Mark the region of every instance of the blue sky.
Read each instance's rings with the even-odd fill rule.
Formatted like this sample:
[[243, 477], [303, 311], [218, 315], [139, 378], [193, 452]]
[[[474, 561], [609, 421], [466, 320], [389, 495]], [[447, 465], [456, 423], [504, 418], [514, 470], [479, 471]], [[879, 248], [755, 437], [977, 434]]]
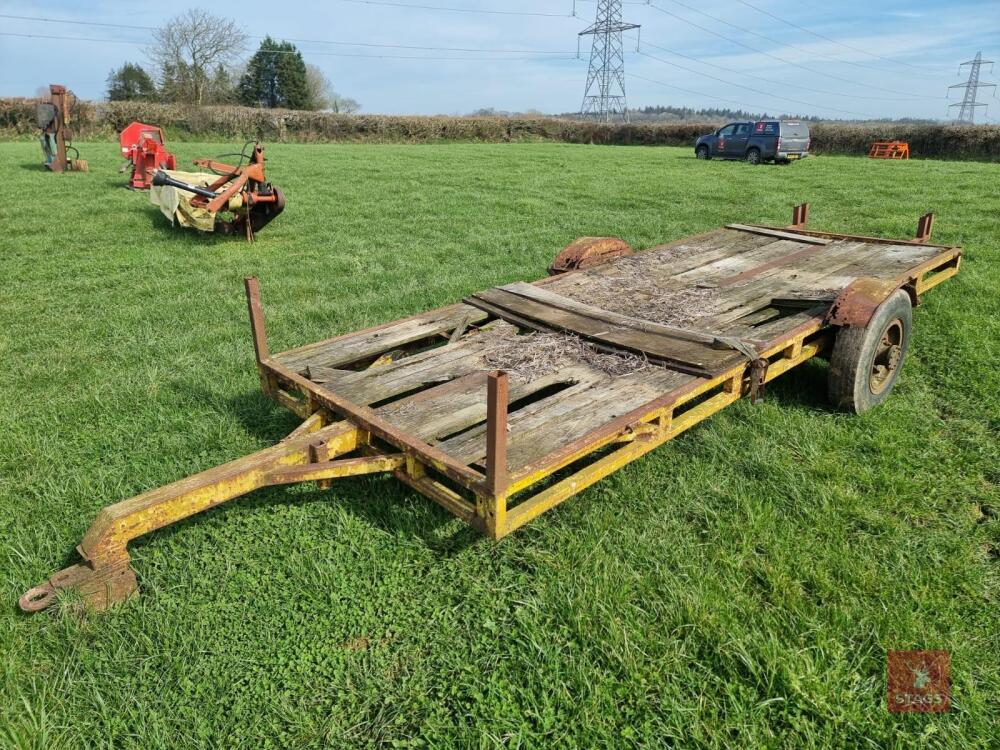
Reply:
[[[736, 0], [652, 0], [653, 6], [636, 0], [625, 5], [625, 20], [641, 24], [642, 55], [635, 52], [634, 31], [626, 36], [629, 105], [724, 106], [835, 117], [890, 116], [947, 117], [947, 86], [959, 82], [958, 65], [982, 50], [986, 58], [1000, 60], [1000, 1], [903, 0], [816, 2], [805, 0], [746, 0], [757, 7], [841, 43], [836, 44], [787, 25]], [[573, 111], [579, 107], [586, 75], [589, 40], [576, 60], [577, 32], [593, 21], [594, 3], [578, 0], [573, 18], [573, 0], [391, 0], [402, 5], [429, 5], [506, 13], [454, 12], [369, 4], [361, 0], [282, 3], [240, 0], [238, 19], [248, 34], [315, 41], [298, 43], [307, 61], [319, 65], [341, 93], [359, 100], [367, 113], [465, 113], [484, 106], [510, 110]], [[84, 98], [102, 98], [107, 71], [127, 60], [145, 63], [145, 31], [0, 18], [0, 96], [30, 95], [49, 82], [65, 83]], [[111, 0], [83, 3], [0, 0], [0, 14], [158, 27], [187, 5]], [[322, 41], [493, 50], [504, 52], [417, 50], [327, 44]], [[990, 103], [989, 121], [1000, 122], [1000, 101], [987, 89], [981, 99]], [[101, 41], [54, 40], [40, 36], [84, 37]], [[450, 59], [402, 59], [372, 56], [378, 54]], [[2, 34], [33, 34], [34, 39]], [[984, 80], [997, 80], [986, 69]]]

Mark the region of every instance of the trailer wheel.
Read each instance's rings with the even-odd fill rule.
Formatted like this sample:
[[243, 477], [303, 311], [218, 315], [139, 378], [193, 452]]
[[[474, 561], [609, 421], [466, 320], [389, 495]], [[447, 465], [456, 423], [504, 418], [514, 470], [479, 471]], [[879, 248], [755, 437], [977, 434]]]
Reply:
[[704, 145], [697, 147], [696, 154], [696, 158], [703, 160], [708, 160], [711, 158], [709, 148]]
[[762, 158], [761, 151], [756, 148], [752, 148], [746, 152], [745, 158], [746, 162], [752, 165], [758, 165], [762, 163]]
[[866, 327], [843, 327], [838, 330], [831, 357], [828, 387], [830, 400], [837, 408], [858, 414], [864, 413], [884, 401], [892, 390], [907, 353], [912, 323], [912, 306], [908, 293], [898, 290], [876, 309], [876, 313]]

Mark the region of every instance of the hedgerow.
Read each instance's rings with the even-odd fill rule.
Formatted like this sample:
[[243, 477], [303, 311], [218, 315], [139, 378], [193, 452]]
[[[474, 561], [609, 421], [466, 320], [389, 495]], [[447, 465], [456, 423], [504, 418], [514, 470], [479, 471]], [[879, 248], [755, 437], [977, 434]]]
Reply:
[[[73, 107], [71, 127], [78, 139], [109, 139], [134, 120], [160, 125], [174, 139], [264, 140], [274, 142], [417, 142], [464, 141], [485, 142], [544, 141], [608, 145], [652, 145], [691, 146], [697, 136], [713, 129], [718, 123], [655, 123], [613, 124], [544, 117], [469, 117], [348, 114], [225, 106], [192, 107], [187, 105], [138, 102], [100, 103], [77, 101]], [[866, 154], [874, 140], [908, 140], [913, 157], [985, 160], [1000, 160], [1000, 126], [984, 126], [821, 123], [811, 125], [815, 153]], [[24, 138], [37, 132], [34, 114], [36, 99], [0, 99], [0, 138]]]

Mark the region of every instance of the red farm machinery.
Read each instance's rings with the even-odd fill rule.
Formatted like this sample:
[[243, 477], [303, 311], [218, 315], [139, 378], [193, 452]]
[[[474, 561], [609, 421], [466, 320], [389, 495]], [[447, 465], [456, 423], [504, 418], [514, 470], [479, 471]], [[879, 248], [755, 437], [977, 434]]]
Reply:
[[255, 234], [285, 209], [284, 192], [266, 180], [264, 148], [257, 142], [250, 153], [243, 149], [239, 163], [235, 166], [209, 159], [194, 159], [195, 165], [209, 171], [205, 173], [186, 173], [157, 170], [151, 179], [152, 191], [151, 198], [171, 220], [191, 228], [225, 234], [244, 234], [248, 241], [253, 241]]
[[166, 149], [163, 131], [160, 127], [132, 121], [120, 134], [119, 138], [122, 156], [129, 161], [122, 168], [123, 172], [131, 166], [131, 173], [128, 188], [136, 190], [146, 190], [150, 188], [155, 172], [162, 169], [169, 170], [176, 170], [176, 157]]

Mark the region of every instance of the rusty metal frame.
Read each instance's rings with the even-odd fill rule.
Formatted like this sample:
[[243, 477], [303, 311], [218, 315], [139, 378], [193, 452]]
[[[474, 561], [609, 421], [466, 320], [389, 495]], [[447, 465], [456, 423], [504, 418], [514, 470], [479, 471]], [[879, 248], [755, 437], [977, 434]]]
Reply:
[[[78, 548], [82, 560], [29, 591], [19, 600], [23, 610], [36, 611], [52, 604], [62, 590], [74, 589], [94, 608], [102, 609], [133, 594], [138, 588], [126, 546], [132, 539], [262, 487], [314, 481], [322, 487], [337, 478], [387, 472], [490, 537], [498, 540], [608, 475], [673, 438], [785, 372], [830, 349], [836, 325], [819, 313], [759, 351], [760, 361], [740, 363], [713, 378], [697, 378], [596, 429], [513, 473], [507, 462], [508, 424], [508, 379], [504, 372], [488, 373], [485, 471], [478, 471], [415, 436], [395, 427], [367, 406], [356, 404], [284, 365], [270, 354], [259, 284], [251, 277], [245, 284], [255, 357], [264, 393], [302, 417], [303, 424], [277, 445], [103, 509]], [[886, 286], [907, 289], [915, 298], [959, 271], [961, 248], [943, 246], [937, 255]], [[804, 230], [809, 208], [804, 204], [795, 208], [792, 231], [840, 239], [865, 239]]]
[[809, 203], [803, 203], [793, 206], [792, 223], [785, 228], [792, 229], [804, 229], [808, 223], [808, 219], [810, 206]]

